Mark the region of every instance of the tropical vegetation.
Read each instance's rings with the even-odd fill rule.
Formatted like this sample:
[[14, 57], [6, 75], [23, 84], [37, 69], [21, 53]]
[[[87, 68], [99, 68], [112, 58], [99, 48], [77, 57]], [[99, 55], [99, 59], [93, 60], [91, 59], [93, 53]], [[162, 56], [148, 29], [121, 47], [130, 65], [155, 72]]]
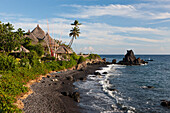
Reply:
[[[41, 57], [44, 53], [44, 51], [43, 47], [39, 44], [35, 45], [31, 45], [31, 40], [27, 37], [28, 38], [23, 38], [24, 34], [25, 34], [23, 30], [20, 28], [16, 31], [14, 31], [14, 27], [10, 23], [4, 24], [5, 23], [0, 23], [0, 51], [1, 49], [0, 56], [0, 113], [22, 112], [22, 110], [18, 109], [14, 104], [19, 96], [24, 93], [28, 92], [28, 88], [24, 86], [31, 80], [37, 79], [36, 78], [40, 75], [44, 75], [49, 72], [52, 71], [58, 71], [76, 66], [77, 64], [82, 62], [86, 60], [87, 59], [93, 59], [99, 56], [95, 55], [91, 55], [87, 58], [85, 58], [74, 53], [70, 55], [67, 55], [68, 60], [66, 61], [59, 61], [54, 57], [50, 57], [52, 56], [48, 55], [45, 57]], [[19, 53], [23, 55], [16, 56], [11, 54], [10, 54], [12, 50], [14, 50], [20, 47], [22, 45], [30, 51], [30, 52], [26, 54], [24, 53]], [[76, 22], [74, 26], [78, 25]]]

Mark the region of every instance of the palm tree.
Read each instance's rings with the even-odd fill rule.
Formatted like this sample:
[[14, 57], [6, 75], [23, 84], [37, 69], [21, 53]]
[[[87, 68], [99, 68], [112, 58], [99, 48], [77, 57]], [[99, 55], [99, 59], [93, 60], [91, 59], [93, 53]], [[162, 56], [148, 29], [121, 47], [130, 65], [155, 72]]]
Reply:
[[77, 21], [79, 20], [75, 20], [74, 23], [70, 24], [73, 25], [75, 25], [75, 27], [79, 27], [77, 26], [82, 24]]
[[76, 40], [78, 36], [79, 38], [80, 31], [79, 26], [77, 26], [82, 24], [77, 21], [79, 20], [74, 20], [76, 21], [72, 24], [70, 24], [76, 26], [71, 29], [73, 30], [70, 30], [70, 32], [69, 36], [72, 37], [72, 38], [69, 44], [69, 47], [71, 47], [71, 46], [75, 37]]

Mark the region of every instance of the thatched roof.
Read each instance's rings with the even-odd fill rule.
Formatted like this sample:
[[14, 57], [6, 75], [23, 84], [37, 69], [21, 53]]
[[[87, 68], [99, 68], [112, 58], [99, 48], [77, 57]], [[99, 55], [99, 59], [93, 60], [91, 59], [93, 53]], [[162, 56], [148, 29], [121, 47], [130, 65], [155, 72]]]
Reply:
[[31, 52], [29, 50], [22, 46], [21, 46], [19, 50], [15, 51], [13, 49], [11, 53], [21, 53], [22, 52], [27, 53]]
[[59, 46], [55, 41], [52, 37], [51, 39], [51, 36], [47, 33], [46, 32], [46, 37], [43, 39], [46, 41], [52, 42], [48, 44], [51, 44], [51, 46], [55, 46], [58, 47]]
[[33, 34], [36, 38], [41, 39], [45, 38], [46, 34], [45, 33], [39, 26], [38, 24], [37, 27], [30, 33], [34, 33]]
[[[46, 33], [41, 29], [39, 25], [37, 25], [37, 27], [31, 32], [29, 31], [27, 32], [31, 34], [23, 36], [26, 37], [30, 37], [28, 38], [32, 39], [32, 44], [37, 44], [39, 41], [40, 43], [43, 47], [47, 47], [48, 45], [48, 44], [52, 46], [54, 49], [55, 45], [56, 47], [60, 46], [55, 42], [56, 41], [52, 38], [51, 37], [48, 33], [44, 34]], [[48, 43], [51, 42], [50, 44]]]
[[36, 44], [40, 41], [32, 34], [34, 33], [29, 33], [29, 35], [26, 35], [23, 37], [27, 37], [31, 39], [31, 43], [34, 44]]
[[67, 47], [64, 46], [64, 48], [67, 52], [68, 54], [72, 54], [73, 53], [72, 50]]
[[71, 50], [64, 46], [59, 46], [57, 50], [56, 51], [57, 54], [72, 54], [73, 52]]

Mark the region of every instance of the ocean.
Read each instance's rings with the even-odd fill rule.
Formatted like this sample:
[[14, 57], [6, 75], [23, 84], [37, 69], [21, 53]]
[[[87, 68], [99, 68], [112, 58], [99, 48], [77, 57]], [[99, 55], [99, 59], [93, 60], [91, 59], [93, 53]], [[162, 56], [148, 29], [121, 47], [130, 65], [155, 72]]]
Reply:
[[[87, 80], [83, 81], [76, 82], [73, 84], [77, 87], [81, 97], [80, 102], [78, 105], [83, 108], [82, 113], [170, 113], [170, 109], [160, 105], [161, 100], [170, 100], [170, 55], [137, 55], [135, 56], [145, 60], [152, 59], [154, 61], [150, 61], [147, 65], [135, 66], [126, 66], [113, 64], [106, 67], [101, 67], [101, 70], [96, 70], [103, 75], [100, 76], [88, 75]], [[107, 58], [105, 59], [110, 62], [114, 59], [118, 61], [122, 60], [124, 56], [122, 55], [99, 55], [103, 58]], [[154, 88], [145, 88], [148, 86], [152, 86]], [[107, 74], [103, 74], [103, 72], [107, 72]]]

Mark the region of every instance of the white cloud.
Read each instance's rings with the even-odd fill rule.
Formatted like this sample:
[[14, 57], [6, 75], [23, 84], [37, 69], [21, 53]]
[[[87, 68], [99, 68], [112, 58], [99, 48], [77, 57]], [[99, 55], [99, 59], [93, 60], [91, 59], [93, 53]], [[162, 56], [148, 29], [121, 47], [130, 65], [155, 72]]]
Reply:
[[137, 10], [131, 5], [116, 5], [110, 4], [112, 5], [104, 6], [89, 6], [73, 5], [69, 5], [72, 7], [78, 8], [80, 12], [77, 14], [73, 14], [75, 15], [69, 14], [65, 15], [64, 13], [63, 17], [64, 16], [68, 17], [67, 16], [75, 18], [77, 17], [78, 18], [90, 18], [92, 16], [102, 16], [106, 15], [119, 16], [123, 16], [128, 14], [129, 16], [135, 11]]
[[[74, 14], [60, 14], [60, 16], [74, 18], [90, 18], [96, 16], [103, 16], [107, 15], [114, 16], [118, 16], [131, 18], [140, 19], [166, 19], [170, 18], [170, 13], [167, 11], [162, 12], [158, 11], [154, 11], [144, 10], [149, 7], [151, 10], [153, 4], [144, 4], [126, 5], [122, 5], [116, 4], [118, 5], [109, 4], [111, 5], [103, 6], [98, 6], [100, 5], [95, 6], [91, 6], [75, 5], [64, 5], [67, 6], [73, 7], [78, 9], [78, 13], [73, 15]], [[158, 5], [159, 7], [163, 6], [162, 7], [165, 5]], [[168, 6], [166, 7], [170, 9], [170, 8]], [[154, 4], [154, 6], [158, 6], [156, 5]], [[151, 5], [151, 7], [148, 6]]]
[[[74, 42], [77, 43], [85, 45], [96, 45], [100, 44], [115, 45], [128, 45], [135, 46], [140, 45], [141, 41], [143, 43], [156, 43], [165, 42], [168, 36], [170, 36], [169, 30], [168, 28], [160, 29], [162, 28], [157, 29], [140, 27], [122, 27], [112, 26], [107, 24], [99, 23], [86, 23], [84, 22], [80, 27], [81, 30], [80, 38], [77, 38], [79, 39]], [[70, 24], [72, 20], [63, 19], [59, 18], [51, 18], [53, 19], [49, 19], [49, 30], [52, 37], [59, 39], [63, 39], [63, 42], [65, 42], [66, 40], [67, 44], [70, 40], [69, 34], [70, 30], [72, 27]], [[20, 23], [22, 22], [15, 22], [14, 25], [16, 28], [20, 28], [20, 27], [27, 31], [28, 29], [32, 30], [36, 27], [37, 23], [32, 21], [25, 23], [26, 22]], [[150, 37], [148, 38], [144, 36], [140, 37], [136, 36], [124, 35], [122, 33], [130, 34], [139, 35], [145, 34], [158, 35], [162, 37], [161, 39], [157, 35], [157, 38], [153, 37]], [[47, 28], [47, 21], [43, 20], [38, 20], [39, 23], [41, 28], [46, 32], [48, 31]], [[136, 42], [131, 42], [131, 41], [135, 41]], [[81, 38], [81, 37], [83, 37], [85, 38]]]
[[22, 17], [24, 15], [18, 14], [5, 13], [0, 12], [0, 16], [5, 17]]
[[[124, 27], [114, 26], [103, 23], [99, 23], [81, 22], [83, 23], [80, 27], [81, 32], [80, 37], [76, 40], [74, 40], [73, 46], [74, 48], [74, 44], [78, 45], [78, 51], [82, 50], [82, 52], [86, 51], [87, 52], [92, 52], [97, 53], [95, 52], [101, 53], [99, 52], [106, 53], [110, 51], [110, 52], [114, 50], [117, 52], [115, 48], [116, 47], [118, 47], [118, 50], [124, 51], [127, 48], [137, 48], [142, 47], [140, 48], [147, 47], [153, 49], [155, 49], [156, 45], [163, 45], [170, 43], [170, 38], [169, 40], [170, 34], [170, 29], [168, 28], [162, 28], [156, 27], [158, 28], [144, 27]], [[54, 33], [54, 38], [60, 39], [60, 36], [62, 40], [63, 38], [63, 42], [69, 42], [71, 38], [68, 35], [72, 27], [70, 24], [75, 20], [60, 18], [51, 18], [48, 21], [51, 35], [52, 37]], [[47, 31], [47, 20], [45, 19], [36, 20], [31, 18], [24, 18], [20, 17], [19, 19], [12, 22], [12, 23], [15, 27], [16, 28], [22, 28], [27, 31], [28, 29], [33, 30], [33, 28], [35, 28], [37, 24], [40, 24], [40, 26], [46, 33]], [[157, 50], [163, 51], [167, 51], [169, 47], [169, 45], [166, 49], [164, 45], [161, 49], [160, 50], [157, 46]], [[155, 36], [153, 37], [149, 37], [148, 39], [147, 35], [151, 36]], [[108, 47], [106, 46], [109, 46], [106, 52], [105, 48], [107, 48]], [[103, 48], [101, 47], [99, 46], [103, 46]], [[123, 35], [126, 34], [128, 35]], [[136, 49], [139, 50], [141, 49]]]
[[27, 22], [34, 22], [36, 20], [32, 18], [19, 18], [18, 21]]
[[79, 51], [92, 52], [94, 51], [94, 48], [91, 46], [87, 46], [83, 48], [78, 49], [80, 50]]

